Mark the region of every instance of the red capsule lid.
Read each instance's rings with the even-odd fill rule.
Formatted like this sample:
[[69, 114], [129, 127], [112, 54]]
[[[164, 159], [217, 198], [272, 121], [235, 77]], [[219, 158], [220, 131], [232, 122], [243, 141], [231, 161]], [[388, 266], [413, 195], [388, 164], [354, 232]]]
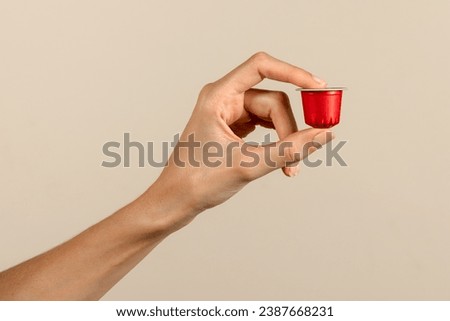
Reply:
[[343, 91], [348, 89], [345, 87], [328, 87], [326, 88], [298, 88], [295, 90], [300, 91], [318, 92], [329, 91]]

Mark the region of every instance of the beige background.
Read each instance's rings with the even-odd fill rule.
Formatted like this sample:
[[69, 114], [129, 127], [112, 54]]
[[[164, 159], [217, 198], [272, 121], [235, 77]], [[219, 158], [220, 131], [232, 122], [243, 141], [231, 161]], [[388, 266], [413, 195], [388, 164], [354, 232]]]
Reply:
[[[0, 269], [6, 268], [62, 242], [106, 216], [141, 193], [158, 175], [160, 168], [102, 168], [102, 144], [109, 140], [121, 141], [124, 132], [130, 132], [133, 140], [162, 142], [183, 129], [202, 85], [218, 78], [259, 49], [310, 70], [334, 84], [351, 88], [345, 93], [341, 125], [334, 129], [339, 140], [349, 140], [341, 154], [350, 166], [304, 168], [300, 176], [288, 180], [279, 171], [253, 183], [228, 202], [201, 215], [191, 225], [170, 237], [108, 294], [105, 299], [277, 300], [336, 299], [450, 299], [450, 235], [449, 172], [450, 66], [450, 1], [443, 1], [151, 1], [0, 1], [0, 178]], [[285, 90], [289, 94], [299, 123], [304, 125], [299, 100], [293, 86], [266, 81], [260, 87]], [[262, 138], [262, 130], [252, 137]], [[324, 157], [323, 149], [315, 157]]]

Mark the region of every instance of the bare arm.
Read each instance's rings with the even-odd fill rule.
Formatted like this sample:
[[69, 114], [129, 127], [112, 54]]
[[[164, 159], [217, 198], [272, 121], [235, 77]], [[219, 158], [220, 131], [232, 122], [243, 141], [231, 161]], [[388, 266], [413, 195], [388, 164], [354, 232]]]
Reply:
[[7, 300], [94, 300], [100, 298], [138, 263], [160, 242], [169, 234], [180, 226], [181, 222], [174, 222], [171, 218], [184, 217], [189, 213], [193, 214], [192, 210], [172, 201], [169, 194], [162, 198], [156, 191], [157, 187], [153, 186], [136, 200], [102, 221], [91, 227], [74, 238], [51, 250], [6, 271], [0, 274], [0, 299]]
[[[325, 83], [312, 76], [309, 72], [276, 59], [264, 53], [258, 53], [219, 80], [204, 87], [200, 94], [192, 115], [167, 165], [156, 182], [138, 199], [64, 244], [8, 270], [0, 273], [0, 300], [92, 300], [100, 298], [167, 236], [189, 223], [202, 211], [224, 202], [251, 181], [280, 168], [288, 176], [295, 176], [298, 171], [298, 162], [333, 137], [321, 129], [306, 129], [299, 132], [287, 96], [281, 92], [251, 89], [266, 77], [304, 87], [325, 87]], [[268, 148], [247, 145], [243, 139], [257, 124], [276, 129], [280, 140]], [[215, 156], [212, 167], [204, 162], [204, 150], [184, 148], [190, 136], [202, 146], [211, 141], [221, 148], [222, 153]]]

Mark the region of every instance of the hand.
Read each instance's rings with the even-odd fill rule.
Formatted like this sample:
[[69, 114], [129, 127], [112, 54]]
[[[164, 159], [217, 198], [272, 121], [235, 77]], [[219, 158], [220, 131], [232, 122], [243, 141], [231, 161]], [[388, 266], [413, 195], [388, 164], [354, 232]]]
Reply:
[[[325, 87], [326, 83], [304, 70], [276, 59], [264, 53], [258, 53], [216, 82], [206, 85], [201, 91], [192, 115], [176, 147], [160, 177], [151, 189], [160, 191], [159, 195], [174, 206], [180, 206], [184, 209], [176, 212], [181, 214], [172, 218], [171, 223], [178, 228], [188, 223], [201, 211], [224, 202], [251, 181], [280, 167], [287, 176], [295, 176], [298, 171], [298, 162], [333, 137], [322, 129], [306, 129], [299, 132], [290, 106], [288, 97], [284, 92], [255, 89], [251, 88], [266, 78], [290, 83], [303, 88], [318, 88]], [[256, 124], [275, 129], [280, 140], [269, 146], [253, 146], [246, 144], [243, 138], [255, 129]]]
[[[203, 210], [222, 203], [241, 189], [249, 182], [278, 168], [283, 168], [283, 172], [289, 176], [296, 175], [298, 161], [332, 138], [325, 130], [309, 129], [298, 131], [286, 94], [278, 92], [250, 89], [265, 78], [288, 82], [303, 87], [323, 87], [326, 83], [316, 79], [306, 71], [275, 59], [264, 53], [258, 53], [221, 79], [204, 87], [200, 94], [191, 118], [181, 136], [180, 140], [158, 180], [139, 198], [70, 240], [38, 256], [0, 273], [0, 300], [86, 300], [99, 299], [168, 235], [188, 223]], [[274, 128], [281, 140], [267, 147], [253, 146], [245, 143], [243, 139], [257, 125]], [[205, 149], [206, 145], [216, 152], [214, 158], [209, 158], [210, 149]]]

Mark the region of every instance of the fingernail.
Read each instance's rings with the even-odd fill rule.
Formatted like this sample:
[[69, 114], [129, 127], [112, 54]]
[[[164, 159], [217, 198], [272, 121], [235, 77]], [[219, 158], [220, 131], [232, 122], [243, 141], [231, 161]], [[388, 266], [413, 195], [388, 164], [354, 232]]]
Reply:
[[315, 136], [314, 136], [312, 141], [314, 144], [318, 144], [321, 146], [316, 146], [319, 148], [330, 141], [335, 138], [335, 136], [333, 132], [329, 131], [324, 131], [322, 132], [321, 132]]
[[320, 78], [314, 75], [313, 74], [313, 79], [320, 85], [326, 85], [326, 82]]
[[299, 168], [300, 164], [298, 164], [293, 168], [292, 175], [293, 177], [298, 175], [299, 171]]

